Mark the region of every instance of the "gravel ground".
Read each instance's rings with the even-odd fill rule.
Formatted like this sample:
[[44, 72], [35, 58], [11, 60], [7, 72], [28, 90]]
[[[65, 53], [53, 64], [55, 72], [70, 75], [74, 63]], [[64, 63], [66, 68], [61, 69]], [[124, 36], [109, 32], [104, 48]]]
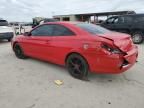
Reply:
[[[140, 52], [138, 62], [136, 65], [126, 72], [122, 74], [116, 75], [110, 75], [90, 74], [89, 79], [91, 81], [83, 81], [75, 79], [69, 75], [65, 68], [56, 65], [41, 61], [30, 58], [26, 60], [21, 60], [17, 59], [11, 49], [10, 43], [0, 41], [0, 108], [143, 108], [144, 104], [144, 48], [144, 44], [138, 46]], [[60, 86], [55, 85], [54, 80], [63, 80], [64, 84]]]

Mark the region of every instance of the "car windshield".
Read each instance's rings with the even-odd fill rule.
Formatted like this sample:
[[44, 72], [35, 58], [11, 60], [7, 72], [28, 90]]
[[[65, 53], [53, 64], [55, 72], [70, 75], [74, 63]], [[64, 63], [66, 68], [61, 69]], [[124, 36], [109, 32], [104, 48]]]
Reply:
[[110, 32], [109, 30], [97, 25], [85, 23], [80, 23], [76, 24], [77, 26], [86, 31], [92, 34], [104, 34]]
[[5, 20], [0, 20], [0, 26], [8, 26], [8, 22]]

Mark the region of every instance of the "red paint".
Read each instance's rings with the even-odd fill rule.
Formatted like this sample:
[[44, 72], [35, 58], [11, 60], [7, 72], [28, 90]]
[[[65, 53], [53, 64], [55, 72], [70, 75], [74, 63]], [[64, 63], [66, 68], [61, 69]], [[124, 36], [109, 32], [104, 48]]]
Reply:
[[[90, 70], [91, 72], [102, 73], [112, 73], [114, 74], [123, 72], [127, 70], [135, 64], [137, 58], [138, 52], [138, 48], [132, 42], [130, 38], [130, 36], [125, 34], [112, 32], [108, 34], [93, 36], [89, 33], [79, 28], [72, 23], [68, 22], [54, 22], [46, 24], [59, 24], [64, 26], [72, 30], [76, 35], [77, 36], [56, 36], [46, 37], [23, 36], [23, 35], [15, 37], [12, 42], [12, 47], [16, 41], [17, 42], [18, 42], [22, 48], [25, 54], [25, 55], [43, 60], [51, 62], [57, 64], [61, 65], [65, 65], [65, 60], [67, 56], [71, 53], [78, 53], [86, 59], [89, 65]], [[113, 48], [116, 48], [121, 50], [124, 54], [114, 54], [110, 52], [103, 48], [102, 47], [103, 44], [107, 44]], [[122, 65], [125, 60], [129, 63], [123, 67]]]

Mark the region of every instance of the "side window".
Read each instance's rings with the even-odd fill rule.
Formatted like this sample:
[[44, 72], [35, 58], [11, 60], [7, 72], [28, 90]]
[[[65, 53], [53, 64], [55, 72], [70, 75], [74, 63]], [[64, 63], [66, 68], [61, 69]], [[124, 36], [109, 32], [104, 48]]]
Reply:
[[113, 17], [107, 20], [108, 25], [109, 24], [119, 24], [124, 23], [124, 18], [122, 17]]
[[113, 17], [111, 18], [110, 18], [105, 22], [108, 24], [112, 24], [115, 18]]
[[125, 19], [125, 23], [132, 23], [133, 19], [132, 17], [126, 16]]
[[115, 18], [113, 22], [115, 24], [117, 24], [119, 20], [118, 18]]
[[121, 23], [119, 24], [124, 23], [124, 17], [119, 17], [118, 19], [118, 23]]
[[120, 24], [124, 23], [124, 17], [118, 17], [116, 18], [115, 18], [113, 23], [116, 24]]
[[32, 31], [31, 34], [33, 36], [52, 36], [53, 28], [53, 26], [51, 25], [42, 25]]
[[54, 29], [53, 34], [53, 36], [72, 36], [76, 34], [69, 29], [61, 25], [53, 25]]
[[135, 21], [136, 23], [139, 22], [144, 22], [144, 17], [143, 16], [141, 17], [140, 15], [139, 17], [135, 17]]

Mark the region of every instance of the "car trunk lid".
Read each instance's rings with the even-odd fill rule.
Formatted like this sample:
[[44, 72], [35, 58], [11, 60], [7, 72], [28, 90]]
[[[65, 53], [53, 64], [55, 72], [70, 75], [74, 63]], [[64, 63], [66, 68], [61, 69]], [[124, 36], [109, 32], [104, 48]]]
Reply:
[[126, 34], [114, 32], [110, 32], [112, 33], [104, 34], [100, 34], [99, 36], [104, 38], [112, 40], [114, 43], [114, 45], [124, 52], [129, 52], [127, 51], [131, 50], [133, 43], [130, 36]]

